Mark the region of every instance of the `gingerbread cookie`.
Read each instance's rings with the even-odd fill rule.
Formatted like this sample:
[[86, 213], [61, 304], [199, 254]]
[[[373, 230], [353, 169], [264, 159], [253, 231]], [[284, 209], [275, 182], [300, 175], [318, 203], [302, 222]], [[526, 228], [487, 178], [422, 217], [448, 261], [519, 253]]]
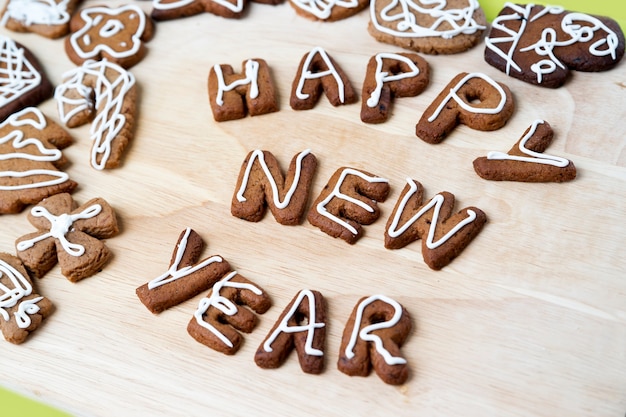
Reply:
[[71, 192], [76, 188], [77, 183], [69, 179], [69, 175], [59, 170], [67, 162], [60, 150], [72, 144], [72, 138], [58, 125], [49, 119], [37, 108], [30, 107], [13, 114], [0, 124], [0, 213], [16, 213], [21, 211], [26, 205], [35, 204], [45, 198], [58, 193]]
[[118, 7], [98, 6], [85, 8], [73, 16], [70, 22], [71, 35], [66, 39], [65, 48], [69, 58], [77, 65], [82, 65], [85, 61], [106, 59], [127, 69], [138, 63], [148, 53], [144, 43], [149, 41], [153, 36], [154, 27], [150, 18], [136, 5], [126, 5]]
[[91, 154], [91, 165], [98, 170], [115, 168], [120, 165], [123, 153], [127, 146], [134, 136], [134, 124], [136, 108], [137, 92], [134, 76], [119, 65], [106, 61], [90, 61], [86, 62], [81, 66], [64, 74], [64, 82], [56, 88], [55, 93], [60, 119], [70, 128], [76, 127], [92, 121], [90, 135], [93, 142]]
[[259, 367], [270, 369], [279, 367], [286, 359], [295, 346], [302, 371], [306, 373], [317, 374], [321, 373], [324, 367], [324, 348], [326, 329], [326, 307], [323, 295], [317, 291], [301, 290], [293, 299], [285, 309], [258, 349], [254, 358], [255, 362]]
[[455, 214], [452, 213], [455, 203], [454, 195], [445, 191], [438, 194], [423, 205], [424, 192], [422, 185], [417, 181], [407, 178], [407, 184], [404, 188], [392, 213], [387, 222], [385, 230], [385, 247], [389, 249], [399, 249], [418, 239], [422, 239], [422, 255], [425, 262], [431, 269], [439, 270], [450, 263], [454, 259], [466, 248], [482, 229], [487, 220], [485, 213], [476, 207], [465, 208]]
[[352, 16], [356, 14], [367, 7], [369, 0], [332, 0], [323, 2], [312, 0], [289, 0], [290, 5], [294, 8], [297, 14], [313, 20], [329, 21], [335, 21], [344, 19]]
[[379, 53], [370, 58], [368, 63], [362, 91], [362, 103], [360, 116], [362, 121], [366, 123], [382, 123], [388, 119], [392, 100], [395, 97], [407, 97], [416, 96], [423, 92], [429, 82], [429, 67], [427, 61], [414, 53]]
[[53, 87], [46, 76], [42, 67], [35, 57], [27, 48], [7, 37], [0, 35], [0, 122], [12, 114], [27, 107], [35, 106], [50, 97], [53, 91]]
[[[233, 271], [214, 285], [208, 296], [200, 300], [198, 307], [187, 327], [188, 333], [199, 342], [213, 349], [226, 354], [231, 355], [238, 351], [243, 341], [243, 337], [238, 331], [249, 333], [256, 327], [258, 320], [256, 314], [264, 314], [271, 306], [271, 300], [265, 291], [247, 279]], [[247, 305], [252, 311], [240, 306]]]
[[[240, 18], [244, 13], [248, 0], [153, 0], [153, 10], [151, 15], [156, 21], [181, 18], [195, 15], [205, 12], [217, 15], [226, 18]], [[255, 0], [259, 3], [270, 4], [279, 4], [283, 0]]]
[[275, 112], [279, 110], [274, 83], [271, 77], [269, 66], [263, 59], [250, 59], [242, 63], [243, 74], [236, 74], [230, 65], [222, 65], [216, 64], [209, 72], [208, 82], [209, 100], [214, 118], [217, 122], [243, 118], [248, 113], [253, 116]]
[[363, 225], [370, 225], [379, 218], [380, 212], [377, 203], [385, 200], [389, 192], [388, 180], [373, 175], [365, 171], [344, 167], [336, 171], [313, 204], [308, 214], [308, 221], [314, 226], [333, 237], [339, 237], [352, 245], [363, 235]]
[[36, 330], [42, 324], [43, 320], [53, 312], [53, 304], [46, 298], [36, 293], [33, 288], [33, 283], [19, 258], [5, 253], [0, 253], [0, 328], [6, 340], [15, 344], [19, 344], [25, 341], [29, 334]]
[[279, 223], [287, 225], [296, 225], [300, 223], [306, 207], [310, 190], [317, 164], [317, 158], [308, 150], [302, 151], [293, 157], [286, 178], [282, 174], [278, 162], [272, 153], [268, 151], [255, 150], [249, 153], [242, 165], [236, 187], [236, 191], [231, 202], [231, 215], [253, 222], [259, 221], [264, 217], [266, 205]]
[[546, 87], [556, 88], [564, 84], [571, 70], [592, 72], [608, 70], [616, 66], [624, 54], [625, 42], [624, 35], [618, 23], [611, 18], [567, 11], [558, 6], [546, 6], [530, 4], [524, 5], [507, 3], [493, 22], [491, 30], [485, 41], [486, 46], [484, 55], [486, 62], [513, 77], [529, 83]]
[[535, 120], [532, 124], [524, 133], [521, 139], [506, 153], [493, 151], [488, 153], [487, 157], [481, 157], [476, 159], [473, 164], [476, 172], [481, 178], [499, 181], [542, 182], [562, 182], [574, 180], [576, 176], [576, 169], [573, 163], [567, 159], [543, 153], [553, 140], [553, 131], [550, 125], [542, 120]]
[[370, 0], [370, 20], [368, 30], [371, 35], [379, 41], [395, 45], [418, 52], [433, 54], [451, 54], [465, 51], [473, 47], [480, 41], [487, 22], [484, 14], [477, 0], [443, 0], [431, 1], [397, 0]]
[[338, 362], [338, 369], [345, 374], [352, 376], [368, 376], [372, 368], [385, 383], [395, 385], [403, 384], [409, 376], [407, 360], [401, 356], [400, 348], [404, 343], [410, 333], [412, 326], [408, 311], [396, 301], [384, 295], [375, 295], [360, 299], [348, 320], [344, 329]]
[[511, 116], [514, 110], [514, 101], [511, 92], [507, 86], [494, 80], [482, 73], [460, 73], [445, 87], [433, 102], [425, 111], [416, 126], [416, 135], [427, 143], [436, 144], [444, 140], [451, 131], [459, 124], [463, 124], [475, 130], [488, 131], [496, 130], [504, 126]]
[[4, 26], [11, 30], [18, 32], [30, 32], [54, 39], [64, 36], [69, 32], [69, 24], [70, 18], [78, 4], [82, 0], [8, 0], [3, 11], [0, 25]]
[[308, 53], [304, 55], [300, 62], [299, 67], [292, 85], [290, 100], [291, 107], [295, 110], [307, 110], [313, 108], [319, 99], [321, 92], [324, 92], [333, 106], [337, 106], [356, 102], [358, 98], [347, 76], [344, 72], [323, 48], [317, 46]]
[[152, 313], [157, 314], [169, 308], [179, 304], [210, 288], [221, 278], [231, 270], [229, 263], [220, 256], [216, 255], [199, 260], [204, 247], [204, 241], [197, 233], [190, 228], [186, 228], [180, 235], [171, 258], [170, 266], [166, 272], [136, 289], [136, 294], [141, 301]]
[[28, 221], [39, 230], [21, 237], [16, 242], [17, 254], [32, 275], [41, 278], [58, 262], [62, 273], [73, 283], [99, 272], [111, 257], [111, 252], [101, 240], [116, 236], [119, 232], [116, 215], [112, 207], [102, 198], [94, 198], [79, 207], [70, 194], [64, 193], [52, 196], [42, 201], [29, 212]]

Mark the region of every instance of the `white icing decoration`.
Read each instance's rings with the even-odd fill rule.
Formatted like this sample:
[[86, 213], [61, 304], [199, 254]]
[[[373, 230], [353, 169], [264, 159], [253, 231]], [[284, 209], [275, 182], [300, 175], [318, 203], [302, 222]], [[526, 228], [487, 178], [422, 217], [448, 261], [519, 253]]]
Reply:
[[543, 153], [536, 152], [531, 150], [526, 147], [526, 144], [535, 133], [538, 125], [543, 124], [544, 120], [535, 120], [528, 132], [520, 141], [518, 147], [521, 152], [530, 156], [528, 157], [518, 156], [496, 151], [488, 152], [487, 159], [494, 160], [510, 160], [535, 163], [551, 165], [557, 167], [563, 168], [569, 165], [570, 161], [564, 158], [559, 157]]
[[41, 74], [37, 71], [30, 61], [25, 58], [23, 48], [19, 48], [15, 42], [7, 37], [0, 35], [0, 70], [0, 107], [3, 107], [12, 102], [17, 100], [25, 94], [41, 85], [42, 78]]
[[[487, 75], [480, 73], [469, 73], [462, 78], [450, 91], [430, 117], [428, 118], [428, 122], [433, 122], [439, 115], [450, 99], [454, 100], [462, 108], [467, 111], [479, 114], [496, 114], [502, 111], [506, 102], [506, 94], [501, 86]], [[497, 106], [493, 108], [483, 108], [471, 106], [463, 100], [457, 95], [458, 90], [472, 78], [481, 78], [491, 85], [499, 94], [501, 98]]]
[[[267, 352], [272, 352], [273, 350], [271, 346], [280, 333], [292, 333], [307, 332], [305, 347], [305, 354], [313, 356], [323, 356], [323, 351], [312, 347], [313, 339], [316, 329], [324, 327], [326, 323], [318, 323], [315, 321], [316, 315], [315, 300], [315, 296], [311, 290], [301, 290], [291, 308], [285, 315], [274, 331], [262, 345], [263, 349]], [[303, 301], [305, 296], [308, 300], [309, 312], [307, 324], [294, 326], [289, 326], [288, 322], [294, 315], [299, 306]]]
[[48, 220], [50, 224], [50, 228], [49, 232], [39, 235], [32, 239], [21, 241], [17, 243], [16, 248], [19, 252], [33, 247], [37, 243], [50, 237], [57, 238], [63, 248], [69, 255], [77, 257], [82, 256], [85, 251], [85, 247], [79, 244], [69, 242], [66, 237], [67, 233], [73, 230], [73, 223], [78, 220], [95, 218], [102, 210], [101, 204], [95, 204], [88, 207], [79, 213], [71, 214], [64, 213], [58, 216], [52, 214], [44, 206], [36, 206], [32, 208], [31, 215], [35, 217], [42, 217]]
[[[322, 78], [329, 75], [333, 75], [338, 87], [338, 93], [340, 102], [343, 103], [345, 94], [343, 81], [331, 61], [325, 50], [320, 47], [314, 47], [308, 54], [305, 60], [295, 93], [297, 98], [303, 100], [309, 98], [309, 95], [302, 92], [304, 86], [305, 80]], [[320, 72], [312, 73], [309, 69], [311, 62], [315, 54], [319, 54], [324, 61], [328, 69]]]
[[234, 277], [238, 272], [233, 271], [213, 286], [210, 297], [205, 297], [201, 299], [195, 312], [194, 316], [198, 324], [208, 330], [221, 340], [224, 344], [231, 348], [233, 347], [232, 342], [212, 325], [204, 320], [203, 317], [211, 306], [216, 308], [226, 315], [231, 316], [235, 315], [238, 311], [238, 307], [230, 300], [220, 295], [221, 288], [229, 288], [246, 289], [258, 295], [262, 295], [262, 291], [257, 287], [251, 284], [245, 283], [231, 282], [230, 279]]
[[[29, 153], [21, 153], [17, 152], [0, 154], [0, 161], [14, 159], [25, 159], [42, 162], [53, 162], [59, 160], [63, 154], [56, 148], [52, 149], [46, 148], [41, 141], [35, 138], [24, 139], [24, 133], [19, 130], [15, 130], [0, 139], [0, 145], [13, 141], [11, 146], [16, 149], [20, 149], [31, 144], [36, 147], [40, 155], [36, 155]], [[30, 180], [23, 184], [13, 185], [0, 185], [0, 190], [5, 191], [28, 189], [43, 187], [60, 184], [68, 180], [69, 176], [65, 173], [56, 170], [40, 169], [34, 169], [23, 171], [0, 171], [0, 178], [28, 178], [40, 175], [45, 175], [53, 177], [51, 180], [34, 182]], [[15, 128], [23, 126], [29, 126], [38, 130], [43, 130], [46, 126], [45, 118], [39, 109], [33, 107], [29, 107], [13, 114], [0, 124], [0, 129], [9, 125]]]
[[300, 178], [302, 165], [302, 161], [310, 152], [310, 148], [299, 153], [296, 159], [296, 168], [294, 177], [291, 186], [285, 195], [284, 199], [281, 203], [277, 185], [265, 161], [263, 151], [259, 150], [255, 150], [249, 159], [242, 181], [242, 183], [236, 195], [237, 200], [240, 202], [244, 202], [248, 200], [243, 195], [247, 187], [250, 173], [255, 160], [258, 159], [259, 162], [270, 184], [272, 191], [274, 205], [279, 209], [285, 209], [290, 203], [291, 199], [297, 188]]
[[[348, 359], [352, 359], [355, 355], [353, 350], [359, 337], [363, 340], [374, 343], [376, 350], [384, 359], [388, 365], [406, 364], [407, 362], [404, 358], [392, 356], [384, 346], [382, 339], [378, 336], [371, 333], [377, 330], [391, 328], [398, 323], [403, 313], [401, 305], [396, 301], [384, 295], [375, 295], [369, 297], [361, 302], [357, 308], [354, 325], [349, 342], [346, 346], [344, 353]], [[371, 324], [360, 329], [360, 325], [365, 307], [375, 301], [382, 301], [392, 306], [395, 310], [392, 318], [387, 321]]]
[[68, 0], [62, 0], [57, 3], [55, 0], [9, 0], [4, 14], [0, 23], [0, 25], [5, 26], [8, 20], [11, 19], [18, 21], [27, 27], [35, 24], [42, 25], [61, 25], [69, 22], [70, 15], [67, 10]]
[[[473, 17], [474, 13], [480, 6], [477, 0], [467, 0], [467, 6], [463, 8], [443, 10], [447, 5], [446, 0], [420, 0], [421, 5], [435, 7], [423, 7], [411, 0], [393, 0], [378, 13], [376, 11], [376, 2], [382, 0], [370, 0], [370, 10], [371, 22], [378, 31], [399, 37], [417, 38], [426, 37], [438, 37], [449, 39], [461, 34], [472, 34], [486, 27], [478, 24]], [[415, 14], [428, 15], [435, 19], [430, 27], [423, 27], [416, 23]], [[383, 23], [395, 22], [395, 28], [384, 27]], [[439, 29], [445, 22], [452, 28], [446, 29]], [[390, 14], [395, 7], [401, 9], [395, 14]]]
[[244, 4], [244, 0], [237, 0], [233, 3], [230, 2], [225, 0], [211, 0], [214, 2], [226, 8], [235, 13], [240, 13], [243, 9]]
[[[0, 315], [6, 321], [10, 321], [10, 315], [5, 309], [13, 307], [25, 297], [31, 295], [32, 291], [32, 286], [28, 280], [17, 270], [5, 261], [0, 260], [0, 277], [5, 276], [9, 279], [14, 288], [10, 288], [0, 282]], [[44, 297], [37, 297], [33, 299], [23, 301], [18, 305], [18, 309], [14, 314], [18, 327], [23, 329], [27, 328], [32, 324], [29, 315], [35, 314], [40, 310], [37, 304]]]
[[[111, 144], [122, 130], [126, 122], [126, 118], [122, 113], [125, 96], [135, 83], [135, 76], [118, 65], [105, 60], [99, 61], [88, 60], [81, 66], [64, 74], [65, 82], [57, 87], [54, 96], [57, 101], [60, 118], [66, 125], [73, 116], [85, 110], [93, 110], [92, 96], [98, 112], [92, 123], [90, 131], [91, 138], [94, 142], [91, 153], [91, 164], [96, 170], [103, 170], [111, 153]], [[89, 76], [96, 77], [95, 90], [85, 85], [85, 79]], [[70, 99], [66, 95], [70, 90], [76, 90], [81, 96], [77, 99]], [[115, 79], [106, 73], [107, 71], [117, 73]], [[97, 160], [98, 156], [102, 157], [98, 164]], [[68, 106], [69, 110], [64, 109]]]
[[[614, 61], [619, 41], [617, 35], [597, 18], [583, 13], [572, 12], [565, 14], [561, 22], [561, 29], [571, 38], [563, 41], [558, 41], [556, 32], [553, 28], [547, 27], [542, 31], [541, 38], [536, 43], [520, 49], [520, 52], [535, 51], [539, 56], [546, 57], [531, 65], [530, 69], [536, 74], [538, 83], [542, 83], [543, 75], [553, 73], [557, 67], [566, 68], [554, 54], [554, 48], [567, 46], [580, 42], [588, 42], [592, 40], [596, 31], [601, 30], [605, 31], [607, 35], [590, 45], [588, 49], [589, 53], [595, 56], [605, 56], [610, 55]], [[530, 15], [535, 5], [529, 4], [523, 6], [510, 3], [506, 3], [504, 7], [513, 9], [513, 13], [498, 16], [492, 23], [493, 28], [504, 32], [507, 36], [496, 38], [487, 37], [485, 40], [487, 48], [493, 51], [506, 61], [505, 71], [508, 76], [512, 68], [518, 72], [522, 72], [521, 68], [513, 59], [513, 55], [517, 49], [520, 40], [529, 22], [534, 22], [547, 14], [560, 14], [564, 12], [564, 8], [557, 6], [547, 6], [530, 19]], [[519, 22], [520, 27], [518, 31], [510, 29], [505, 24], [510, 21]], [[496, 45], [501, 44], [510, 45], [510, 49], [506, 53]], [[592, 26], [584, 25], [574, 22], [584, 22]]]
[[444, 199], [443, 195], [438, 194], [434, 197], [404, 224], [402, 227], [398, 228], [399, 222], [409, 200], [418, 191], [418, 186], [411, 178], [407, 178], [407, 182], [411, 189], [406, 193], [398, 207], [392, 222], [387, 232], [390, 237], [395, 238], [401, 235], [413, 224], [427, 212], [434, 207], [434, 210], [426, 240], [426, 245], [430, 250], [435, 249], [445, 243], [455, 234], [464, 227], [473, 222], [476, 218], [476, 213], [472, 210], [467, 210], [467, 217], [458, 223], [436, 242], [434, 240], [436, 226], [440, 223], [439, 218], [441, 206], [443, 205]]
[[168, 10], [186, 6], [193, 3], [198, 0], [176, 0], [168, 2], [168, 0], [153, 0], [153, 5], [154, 9], [161, 10]]
[[330, 16], [334, 7], [339, 7], [349, 9], [359, 7], [359, 0], [349, 0], [345, 1], [341, 0], [292, 0], [291, 3], [296, 7], [315, 16], [319, 19], [328, 19]]
[[218, 91], [216, 97], [216, 104], [220, 106], [224, 105], [223, 96], [224, 92], [230, 91], [239, 86], [250, 84], [249, 91], [249, 96], [253, 99], [257, 98], [259, 94], [258, 81], [259, 62], [252, 60], [248, 60], [245, 64], [245, 78], [234, 81], [230, 84], [226, 85], [220, 65], [218, 64], [214, 65], [214, 70], [217, 77], [218, 85]]
[[[420, 71], [416, 64], [411, 60], [403, 55], [392, 53], [378, 53], [375, 58], [377, 63], [376, 72], [375, 71], [376, 88], [372, 92], [366, 103], [368, 107], [373, 108], [377, 106], [380, 100], [380, 96], [384, 83], [403, 79], [415, 77], [419, 75]], [[397, 60], [403, 62], [410, 67], [410, 72], [403, 72], [398, 74], [392, 75], [382, 71], [384, 59]]]
[[[70, 42], [75, 52], [80, 58], [85, 59], [96, 58], [101, 52], [105, 52], [111, 56], [117, 59], [129, 57], [137, 53], [141, 45], [141, 38], [144, 32], [146, 23], [146, 18], [142, 10], [137, 5], [127, 5], [112, 9], [105, 7], [93, 7], [84, 9], [79, 13], [85, 24], [81, 29], [73, 33], [70, 37]], [[111, 17], [99, 32], [100, 36], [107, 38], [124, 29], [122, 20], [113, 18], [129, 11], [135, 12], [139, 18], [139, 24], [136, 31], [130, 38], [132, 42], [130, 47], [123, 51], [116, 51], [110, 46], [103, 43], [98, 43], [90, 52], [84, 51], [78, 43], [78, 39], [82, 39], [92, 28], [98, 25], [105, 15]]]
[[322, 201], [315, 207], [318, 213], [345, 228], [349, 230], [353, 235], [357, 235], [357, 230], [348, 223], [327, 211], [325, 206], [334, 198], [342, 199], [351, 203], [355, 204], [369, 212], [374, 212], [373, 208], [364, 202], [344, 194], [340, 190], [344, 180], [349, 175], [356, 175], [371, 183], [388, 183], [387, 179], [377, 177], [369, 176], [357, 170], [350, 168], [345, 168], [342, 172], [332, 192]]
[[148, 289], [151, 290], [161, 286], [185, 277], [211, 264], [216, 262], [220, 263], [224, 260], [219, 256], [212, 256], [193, 266], [186, 266], [179, 269], [179, 265], [186, 250], [189, 236], [191, 232], [191, 228], [186, 228], [185, 233], [179, 243], [178, 243], [175, 256], [171, 266], [166, 272], [148, 283]]

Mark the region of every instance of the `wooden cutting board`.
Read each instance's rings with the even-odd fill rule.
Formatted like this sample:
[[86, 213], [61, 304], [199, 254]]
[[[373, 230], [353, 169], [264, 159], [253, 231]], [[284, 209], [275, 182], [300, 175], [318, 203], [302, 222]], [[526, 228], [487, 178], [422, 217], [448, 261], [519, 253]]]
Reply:
[[[80, 415], [266, 415], [547, 416], [622, 416], [626, 410], [626, 264], [620, 251], [626, 246], [626, 65], [602, 74], [574, 74], [565, 87], [550, 91], [511, 79], [482, 61], [484, 45], [455, 56], [426, 56], [432, 70], [430, 85], [421, 96], [396, 100], [389, 122], [369, 126], [359, 120], [360, 103], [333, 108], [324, 97], [313, 110], [296, 112], [288, 106], [291, 83], [301, 57], [315, 46], [324, 47], [347, 73], [356, 90], [361, 90], [367, 60], [378, 51], [400, 51], [392, 46], [379, 43], [367, 34], [368, 13], [332, 24], [308, 21], [296, 15], [289, 5], [269, 6], [252, 3], [244, 19], [233, 21], [207, 14], [159, 24], [146, 59], [131, 70], [141, 86], [136, 136], [120, 169], [100, 172], [90, 167], [88, 126], [70, 130], [77, 142], [63, 152], [72, 162], [66, 172], [80, 185], [74, 196], [79, 203], [102, 196], [117, 210], [123, 233], [107, 242], [115, 256], [102, 272], [75, 285], [65, 279], [57, 267], [36, 283], [39, 291], [53, 301], [57, 310], [27, 342], [19, 347], [3, 342], [0, 360], [1, 385]], [[366, 170], [390, 180], [391, 194], [381, 206], [382, 216], [355, 245], [331, 238], [305, 221], [300, 226], [280, 226], [269, 214], [258, 224], [231, 217], [230, 204], [241, 163], [249, 150], [271, 150], [285, 168], [294, 154], [309, 147], [320, 161], [310, 201], [316, 197], [337, 167], [348, 166]], [[207, 241], [206, 255], [221, 254], [235, 269], [267, 290], [274, 303], [236, 355], [227, 357], [198, 343], [185, 332], [201, 295], [159, 315], [152, 315], [135, 296], [136, 288], [166, 271], [178, 234], [190, 226]], [[487, 212], [489, 224], [461, 256], [439, 272], [431, 270], [423, 263], [419, 243], [392, 252], [383, 247], [384, 226], [408, 176], [423, 183], [428, 199], [444, 189], [457, 195], [457, 209], [473, 205]], [[407, 384], [398, 387], [385, 385], [376, 375], [350, 378], [336, 369], [341, 335], [347, 318], [359, 297], [383, 293], [405, 305], [415, 326], [402, 350], [412, 370]], [[516, 100], [516, 113], [502, 130], [486, 133], [459, 126], [441, 145], [429, 145], [414, 136], [415, 125], [430, 102], [457, 73], [481, 71], [511, 88]], [[318, 289], [328, 300], [329, 312], [325, 373], [314, 377], [301, 372], [294, 353], [278, 370], [260, 370], [253, 361], [253, 354], [291, 298], [302, 288]], [[548, 152], [574, 160], [579, 178], [566, 184], [527, 184], [483, 181], [473, 172], [472, 161], [492, 150], [507, 151], [535, 118], [546, 119], [557, 134]], [[256, 57], [267, 60], [278, 89], [280, 112], [218, 124], [213, 120], [208, 102], [207, 77], [210, 67], [218, 62], [240, 68], [241, 61]], [[73, 66], [64, 53], [62, 42], [2, 31], [30, 48], [40, 59], [56, 85]], [[24, 214], [0, 216], [0, 251], [15, 253], [14, 239], [33, 230]], [[53, 99], [39, 106], [50, 118], [59, 120]], [[136, 2], [149, 12], [150, 2]]]

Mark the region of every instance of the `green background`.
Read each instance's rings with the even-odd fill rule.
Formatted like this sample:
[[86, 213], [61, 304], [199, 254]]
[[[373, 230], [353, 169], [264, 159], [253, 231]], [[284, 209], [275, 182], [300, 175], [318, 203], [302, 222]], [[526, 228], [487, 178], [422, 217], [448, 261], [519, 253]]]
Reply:
[[[0, 387], [0, 414], [4, 417], [20, 417], [24, 416], [33, 417], [69, 417], [69, 414], [54, 409], [41, 403], [22, 396], [13, 392]], [[591, 2], [588, 0], [562, 0], [559, 2], [552, 2], [536, 1], [537, 4], [549, 4], [562, 6], [568, 10], [577, 11], [608, 16], [616, 20], [621, 25], [622, 29], [626, 27], [626, 3], [622, 0], [598, 0]], [[478, 0], [486, 14], [489, 21], [496, 17], [504, 2], [500, 0]], [[0, 384], [10, 384], [10, 381], [0, 381]], [[521, 0], [514, 3], [524, 4]]]

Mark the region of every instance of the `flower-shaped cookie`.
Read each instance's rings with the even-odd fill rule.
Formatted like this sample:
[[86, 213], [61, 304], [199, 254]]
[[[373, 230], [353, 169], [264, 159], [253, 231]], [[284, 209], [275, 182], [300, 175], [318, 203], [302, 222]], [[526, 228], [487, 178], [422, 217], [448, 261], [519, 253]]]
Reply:
[[28, 216], [29, 222], [39, 230], [21, 237], [16, 242], [17, 254], [31, 274], [37, 277], [43, 277], [58, 261], [62, 272], [70, 281], [75, 282], [92, 275], [101, 270], [112, 254], [100, 239], [113, 237], [119, 233], [115, 212], [106, 201], [100, 198], [93, 199], [79, 207], [68, 193], [62, 193], [46, 199], [32, 209]]
[[70, 24], [71, 34], [66, 40], [65, 48], [70, 60], [79, 65], [88, 60], [97, 60], [106, 59], [125, 68], [130, 68], [141, 60], [147, 52], [144, 43], [153, 38], [154, 26], [150, 18], [137, 5], [126, 5], [115, 8], [110, 8], [105, 6], [85, 8], [71, 18]]

